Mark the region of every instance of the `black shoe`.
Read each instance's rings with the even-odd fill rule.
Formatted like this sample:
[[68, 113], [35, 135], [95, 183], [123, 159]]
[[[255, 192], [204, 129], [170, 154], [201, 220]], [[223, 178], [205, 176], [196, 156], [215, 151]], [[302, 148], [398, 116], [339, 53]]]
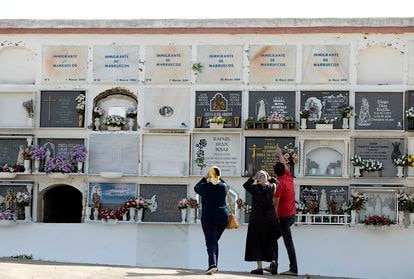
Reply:
[[282, 275], [287, 275], [294, 276], [298, 276], [298, 273], [297, 272], [293, 272], [289, 270], [290, 271], [286, 271], [279, 274]]
[[276, 275], [277, 273], [277, 266], [275, 262], [271, 262], [270, 265], [270, 272], [272, 275]]
[[260, 268], [256, 269], [255, 269], [250, 272], [252, 274], [263, 275], [263, 269], [258, 269]]
[[217, 266], [215, 265], [211, 265], [207, 270], [205, 273], [205, 274], [210, 275], [211, 275], [217, 272]]

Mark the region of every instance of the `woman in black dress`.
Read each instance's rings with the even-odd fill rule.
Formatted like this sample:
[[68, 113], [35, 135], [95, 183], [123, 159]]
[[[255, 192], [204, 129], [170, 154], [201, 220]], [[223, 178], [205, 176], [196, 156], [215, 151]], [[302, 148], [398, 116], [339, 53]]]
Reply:
[[[244, 183], [243, 187], [252, 195], [252, 209], [250, 216], [246, 240], [245, 261], [257, 261], [257, 268], [251, 271], [252, 274], [263, 274], [262, 260], [263, 261], [271, 262], [274, 258], [275, 240], [275, 233], [277, 226], [275, 211], [273, 203], [273, 197], [275, 189], [275, 184], [268, 182], [269, 176], [265, 171], [258, 171], [254, 178], [250, 178]], [[253, 184], [255, 180], [257, 180], [257, 184]]]

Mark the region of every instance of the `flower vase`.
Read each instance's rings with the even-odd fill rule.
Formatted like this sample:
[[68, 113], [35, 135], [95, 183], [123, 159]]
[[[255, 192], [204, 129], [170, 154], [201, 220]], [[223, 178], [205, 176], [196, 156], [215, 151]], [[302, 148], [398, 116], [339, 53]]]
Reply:
[[195, 208], [190, 208], [189, 213], [189, 223], [194, 223], [196, 222], [195, 218], [196, 220], [195, 212]]
[[361, 175], [361, 168], [357, 166], [354, 166], [354, 177], [360, 177]]
[[90, 221], [91, 213], [92, 208], [90, 207], [86, 207], [85, 210], [85, 221]]
[[30, 204], [29, 206], [25, 206], [24, 208], [25, 218], [24, 220], [27, 222], [30, 222], [32, 220], [31, 215], [31, 209]]
[[349, 129], [349, 118], [343, 118], [342, 121], [342, 129]]
[[34, 119], [32, 117], [28, 117], [27, 120], [27, 126], [33, 128]]
[[129, 131], [133, 131], [134, 123], [135, 122], [133, 118], [129, 118], [128, 121], [128, 123]]
[[397, 166], [397, 177], [401, 178], [404, 177], [403, 168], [403, 166]]
[[181, 210], [181, 222], [182, 224], [186, 223], [187, 208], [183, 208], [179, 209]]
[[100, 130], [100, 118], [98, 117], [94, 119], [94, 122], [95, 130], [98, 131]]
[[243, 212], [241, 208], [236, 208], [235, 212], [237, 220], [240, 222], [238, 223], [243, 223], [242, 220], [242, 214]]
[[40, 160], [35, 160], [34, 163], [34, 173], [39, 173], [40, 165]]
[[301, 124], [300, 128], [304, 130], [307, 129], [307, 119], [305, 118], [301, 118]]
[[135, 220], [135, 216], [136, 208], [132, 207], [130, 207], [129, 210], [129, 220], [130, 222], [134, 222]]
[[356, 220], [357, 216], [356, 217], [357, 213], [356, 210], [351, 210], [351, 224], [356, 224]]
[[414, 225], [414, 213], [409, 213], [409, 219], [410, 225]]
[[127, 213], [125, 212], [122, 216], [122, 220], [125, 221], [127, 221]]
[[99, 214], [99, 209], [98, 208], [94, 208], [93, 217], [94, 220], [98, 220]]
[[26, 174], [30, 174], [31, 172], [31, 168], [30, 170], [31, 164], [31, 160], [24, 160], [24, 167], [25, 171], [23, 172]]
[[78, 161], [77, 164], [77, 171], [78, 173], [82, 173], [83, 166], [83, 162]]
[[400, 225], [404, 225], [404, 211], [398, 211], [398, 224]]
[[143, 208], [139, 208], [138, 210], [137, 221], [138, 223], [142, 223], [143, 212]]
[[209, 127], [212, 129], [220, 129], [224, 128], [224, 124], [222, 123], [210, 123]]
[[82, 113], [83, 114], [79, 114], [78, 117], [78, 127], [83, 127], [84, 118], [84, 114]]

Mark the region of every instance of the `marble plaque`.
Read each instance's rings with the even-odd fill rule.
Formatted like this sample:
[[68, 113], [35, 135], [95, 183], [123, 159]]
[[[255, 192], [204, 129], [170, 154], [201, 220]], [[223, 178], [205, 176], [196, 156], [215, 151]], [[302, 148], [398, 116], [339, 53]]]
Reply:
[[223, 176], [240, 176], [241, 165], [240, 150], [241, 150], [240, 143], [240, 134], [194, 134], [192, 144], [192, 175], [205, 175], [213, 164], [220, 167]]
[[7, 163], [16, 164], [18, 161], [20, 147], [24, 147], [27, 146], [27, 142], [26, 138], [19, 138], [11, 137], [9, 138], [0, 138], [0, 165], [2, 166]]
[[183, 198], [187, 197], [187, 185], [178, 185], [146, 184], [140, 184], [140, 193], [139, 195], [144, 197], [144, 199], [149, 200], [153, 203], [153, 210], [146, 209], [143, 214], [143, 222], [181, 222], [181, 211], [177, 207], [177, 202]]
[[302, 83], [307, 84], [314, 84], [325, 83], [332, 84], [349, 83], [349, 63], [350, 51], [348, 45], [303, 45], [302, 76]]
[[408, 44], [408, 63], [409, 67], [408, 74], [408, 82], [410, 83], [414, 83], [414, 42], [412, 41], [411, 40]]
[[[209, 119], [216, 117], [221, 117], [225, 119], [224, 128], [239, 128], [241, 124], [242, 91], [196, 91], [195, 110], [195, 114], [196, 118], [195, 121], [197, 128], [209, 128]], [[198, 123], [197, 117], [202, 117], [202, 123]]]
[[30, 100], [34, 97], [32, 92], [2, 92], [0, 95], [0, 127], [5, 128], [29, 128], [27, 119], [28, 115], [22, 103]]
[[[307, 129], [315, 129], [315, 121], [323, 118], [328, 119], [334, 119], [340, 116], [341, 112], [340, 105], [349, 105], [349, 92], [347, 91], [302, 91], [300, 100], [301, 104], [301, 110], [306, 109], [310, 109], [311, 113], [308, 119]], [[342, 129], [342, 121], [336, 121], [334, 124], [334, 129]]]
[[123, 172], [123, 174], [138, 174], [139, 150], [139, 135], [127, 134], [91, 134], [89, 142], [89, 173], [94, 174], [98, 174], [101, 172]]
[[273, 167], [277, 161], [275, 156], [276, 148], [277, 144], [282, 148], [289, 143], [295, 143], [295, 138], [291, 137], [246, 137], [245, 146], [245, 163], [244, 176], [254, 176], [255, 173], [260, 170], [264, 170], [271, 174], [273, 173]]
[[290, 84], [296, 82], [296, 46], [263, 45], [252, 45], [250, 48], [250, 83], [255, 84]]
[[397, 173], [397, 169], [393, 163], [393, 159], [405, 152], [404, 142], [404, 138], [354, 138], [354, 154], [361, 156], [364, 159], [372, 159], [377, 160], [383, 163], [383, 171], [368, 172], [364, 171], [363, 173], [363, 177], [396, 177]]
[[197, 47], [197, 62], [203, 66], [201, 73], [197, 73], [197, 83], [242, 83], [243, 79], [243, 45], [202, 45]]
[[142, 164], [142, 175], [169, 176], [189, 176], [189, 160], [190, 156], [189, 152], [190, 140], [188, 135], [157, 135], [145, 134], [143, 137]]
[[94, 46], [93, 51], [93, 82], [105, 82], [109, 83], [116, 82], [124, 83], [131, 82], [138, 83], [139, 67], [139, 46], [123, 46], [116, 45], [112, 46]]
[[42, 81], [47, 83], [70, 82], [86, 82], [87, 80], [88, 46], [43, 46]]
[[253, 117], [256, 121], [257, 120], [264, 116], [268, 117], [273, 114], [278, 115], [283, 119], [289, 116], [295, 117], [295, 92], [271, 91], [249, 91], [249, 117]]
[[170, 83], [175, 84], [190, 83], [191, 79], [191, 70], [192, 66], [191, 61], [191, 46], [179, 46], [170, 45], [166, 46], [146, 46], [145, 71], [145, 82], [148, 83], [161, 84]]
[[[179, 127], [184, 128], [189, 126], [190, 100], [190, 93], [189, 89], [175, 88], [146, 88], [144, 92], [144, 126], [149, 122], [148, 127], [161, 128], [177, 128]], [[182, 126], [183, 122], [186, 126]]]
[[89, 184], [88, 191], [87, 206], [94, 207], [93, 196], [99, 195], [100, 209], [106, 208], [114, 210], [123, 206], [126, 201], [132, 198], [136, 198], [137, 194], [137, 184], [133, 183], [103, 183], [91, 182]]
[[404, 113], [403, 106], [403, 92], [355, 92], [355, 105], [356, 103], [355, 112], [356, 113], [355, 120], [355, 130], [403, 130], [403, 124]]
[[[318, 209], [319, 213], [327, 213], [334, 214], [338, 214], [341, 209], [342, 205], [347, 203], [348, 199], [348, 186], [336, 186], [326, 185], [322, 186], [308, 185], [301, 185], [300, 190], [299, 199], [306, 204], [311, 201], [318, 202]], [[335, 201], [335, 207], [336, 213], [330, 212], [329, 204], [331, 201]]]
[[359, 216], [361, 221], [362, 222], [370, 216], [376, 215], [381, 216], [385, 216], [396, 222], [396, 210], [397, 206], [396, 197], [396, 190], [392, 190], [368, 189], [358, 189], [358, 191], [365, 194], [368, 199], [365, 204], [364, 209], [361, 211]]
[[35, 84], [36, 74], [36, 56], [31, 50], [24, 47], [14, 46], [6, 47], [0, 50], [0, 84]]

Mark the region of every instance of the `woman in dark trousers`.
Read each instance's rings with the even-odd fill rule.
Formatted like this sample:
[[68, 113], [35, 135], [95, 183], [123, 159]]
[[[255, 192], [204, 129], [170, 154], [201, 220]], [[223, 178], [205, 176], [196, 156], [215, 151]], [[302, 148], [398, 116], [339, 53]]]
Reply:
[[[262, 260], [263, 261], [271, 262], [274, 258], [275, 241], [274, 237], [274, 233], [277, 227], [273, 198], [275, 190], [275, 185], [268, 182], [268, 174], [264, 171], [259, 171], [253, 178], [249, 178], [244, 184], [243, 186], [252, 196], [252, 209], [250, 216], [246, 240], [245, 261], [257, 261], [257, 268], [251, 271], [252, 274], [263, 274]], [[253, 183], [257, 180], [257, 184]]]
[[195, 192], [201, 196], [202, 211], [201, 218], [201, 222], [207, 248], [208, 258], [208, 268], [205, 274], [212, 274], [218, 271], [217, 269], [219, 250], [218, 242], [228, 223], [229, 215], [228, 209], [226, 203], [226, 196], [228, 191], [228, 187], [224, 181], [220, 179], [221, 171], [217, 166], [213, 166], [207, 175], [200, 180], [194, 187]]

